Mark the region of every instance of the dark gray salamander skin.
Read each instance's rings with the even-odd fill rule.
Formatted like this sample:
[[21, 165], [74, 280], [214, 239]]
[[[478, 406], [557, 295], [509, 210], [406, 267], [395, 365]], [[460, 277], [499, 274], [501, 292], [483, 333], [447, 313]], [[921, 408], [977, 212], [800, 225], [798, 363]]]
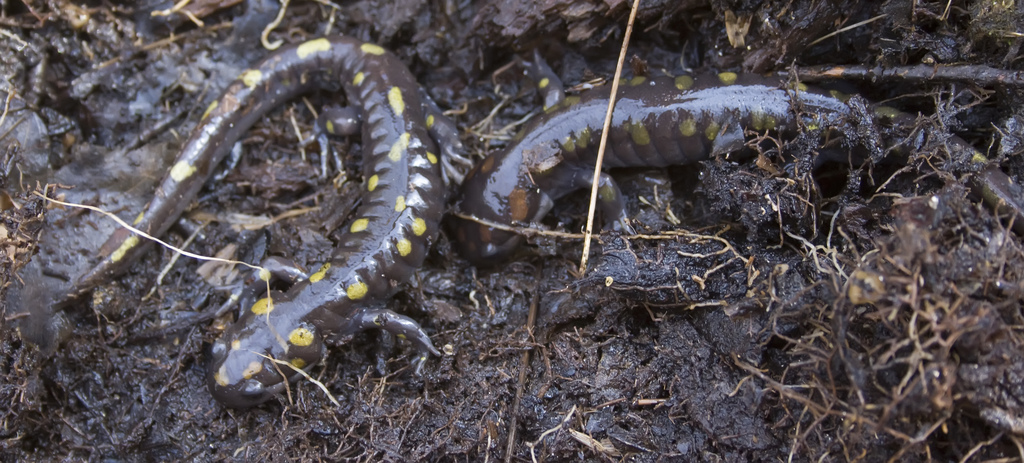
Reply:
[[[399, 59], [379, 46], [343, 37], [317, 39], [277, 51], [243, 74], [211, 105], [136, 226], [153, 235], [162, 235], [179, 216], [220, 161], [248, 127], [273, 107], [314, 88], [342, 88], [361, 115], [365, 192], [355, 216], [340, 239], [332, 260], [285, 292], [275, 291], [247, 306], [239, 319], [213, 345], [208, 384], [214, 397], [227, 406], [244, 407], [259, 404], [283, 389], [286, 381], [299, 375], [287, 365], [274, 364], [268, 357], [289, 363], [296, 369], [308, 368], [322, 359], [326, 343], [339, 342], [352, 333], [369, 328], [381, 328], [412, 341], [418, 352], [417, 363], [436, 351], [427, 336], [413, 320], [380, 307], [422, 263], [432, 240], [436, 237], [446, 198], [446, 188], [441, 176], [437, 145], [428, 132], [428, 122], [443, 117], [428, 108], [411, 73]], [[81, 294], [124, 270], [144, 246], [136, 236], [116, 235], [108, 243], [112, 252], [76, 284]], [[295, 272], [270, 269], [275, 276], [293, 279]]]
[[[635, 78], [620, 85], [604, 159], [603, 167], [625, 167], [683, 165], [740, 150], [747, 139], [744, 130], [794, 132], [798, 121], [793, 107], [799, 107], [805, 125], [812, 127], [851, 112], [842, 95], [802, 86], [788, 90], [781, 78], [725, 73], [696, 77]], [[467, 174], [455, 210], [476, 218], [505, 225], [526, 224], [540, 220], [551, 209], [554, 200], [580, 188], [590, 188], [611, 85], [572, 97], [552, 100], [550, 90], [545, 101], [557, 101], [524, 128], [510, 146], [485, 158]], [[453, 231], [462, 256], [477, 264], [494, 264], [510, 254], [523, 241], [521, 236], [470, 220], [458, 219]], [[1006, 175], [993, 166], [982, 168], [980, 191], [987, 201], [1020, 216], [1021, 205], [1013, 200], [1016, 188]], [[605, 173], [599, 179], [599, 204], [612, 229], [630, 230], [621, 195], [613, 180]], [[974, 162], [984, 165], [986, 157], [962, 140], [953, 136], [946, 145], [970, 153]], [[875, 117], [897, 118], [898, 124], [914, 118], [889, 107], [875, 106]], [[543, 92], [548, 82], [541, 77], [549, 71], [530, 68]]]

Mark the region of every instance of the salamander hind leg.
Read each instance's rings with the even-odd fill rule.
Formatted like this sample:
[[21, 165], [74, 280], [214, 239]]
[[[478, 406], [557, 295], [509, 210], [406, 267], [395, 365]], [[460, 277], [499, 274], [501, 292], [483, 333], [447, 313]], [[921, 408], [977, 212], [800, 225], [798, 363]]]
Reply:
[[413, 362], [416, 374], [420, 374], [423, 365], [430, 354], [439, 356], [440, 352], [434, 347], [430, 339], [417, 322], [410, 318], [387, 309], [377, 308], [362, 308], [349, 318], [346, 326], [328, 339], [329, 343], [340, 344], [353, 334], [370, 329], [381, 329], [399, 338], [410, 341], [417, 352], [417, 357]]
[[[598, 180], [598, 186], [597, 205], [600, 209], [604, 223], [604, 228], [626, 234], [636, 234], [635, 230], [630, 223], [623, 195], [618, 185], [609, 174], [602, 172]], [[590, 190], [592, 183], [592, 171], [581, 169], [575, 176], [574, 183], [576, 188]]]
[[456, 124], [447, 116], [443, 112], [429, 96], [426, 92], [421, 89], [422, 104], [426, 127], [429, 135], [438, 146], [440, 153], [432, 153], [428, 152], [427, 156], [430, 163], [437, 163], [439, 156], [442, 167], [442, 173], [447, 184], [461, 184], [465, 178], [463, 173], [473, 167], [473, 161], [464, 155], [465, 149], [461, 141]]

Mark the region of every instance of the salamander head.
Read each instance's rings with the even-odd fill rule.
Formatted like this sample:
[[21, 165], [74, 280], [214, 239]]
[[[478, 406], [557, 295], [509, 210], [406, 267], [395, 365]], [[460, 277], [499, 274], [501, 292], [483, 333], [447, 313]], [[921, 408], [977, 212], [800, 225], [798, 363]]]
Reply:
[[[297, 370], [309, 368], [321, 360], [325, 348], [323, 339], [314, 326], [296, 319], [293, 314], [302, 312], [286, 306], [292, 303], [281, 299], [282, 293], [274, 290], [271, 297], [259, 300], [219, 339], [213, 344], [211, 361], [208, 373], [208, 385], [213, 397], [226, 406], [240, 408], [258, 405], [284, 390], [287, 381], [295, 380], [300, 374]], [[267, 307], [271, 298], [277, 301], [268, 312]], [[283, 363], [273, 362], [274, 358]]]
[[[468, 173], [462, 185], [460, 197], [455, 209], [465, 215], [500, 224], [514, 226], [523, 226], [540, 219], [552, 208], [552, 201], [534, 182], [523, 162], [522, 150], [513, 149], [488, 156]], [[492, 265], [498, 263], [513, 252], [524, 239], [521, 235], [482, 224], [476, 221], [459, 218], [455, 220], [454, 234], [460, 255], [478, 265]]]

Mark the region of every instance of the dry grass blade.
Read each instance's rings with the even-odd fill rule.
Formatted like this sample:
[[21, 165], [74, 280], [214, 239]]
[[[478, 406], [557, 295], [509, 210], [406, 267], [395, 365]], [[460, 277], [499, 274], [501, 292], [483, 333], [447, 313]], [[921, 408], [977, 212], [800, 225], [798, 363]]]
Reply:
[[585, 231], [584, 245], [578, 275], [584, 275], [588, 258], [599, 186], [599, 181], [613, 112], [620, 78], [629, 42], [639, 5], [640, 0], [634, 0], [625, 32], [612, 83], [608, 106], [600, 140], [591, 189], [587, 220]]

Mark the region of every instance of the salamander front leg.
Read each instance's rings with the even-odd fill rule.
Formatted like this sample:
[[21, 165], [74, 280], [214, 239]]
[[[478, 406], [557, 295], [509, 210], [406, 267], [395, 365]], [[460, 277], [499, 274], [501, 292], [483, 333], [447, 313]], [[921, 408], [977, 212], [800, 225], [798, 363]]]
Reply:
[[473, 162], [463, 154], [465, 150], [460, 138], [457, 127], [453, 121], [443, 113], [426, 92], [421, 89], [422, 104], [426, 127], [429, 135], [439, 147], [443, 174], [447, 184], [461, 184], [464, 178], [463, 171], [467, 171], [473, 166]]
[[[630, 222], [621, 190], [611, 176], [606, 173], [602, 172], [598, 180], [598, 190], [597, 205], [600, 209], [605, 224], [604, 228], [626, 234], [632, 234], [636, 233]], [[576, 188], [590, 190], [592, 183], [592, 171], [579, 170], [574, 180]]]
[[425, 361], [431, 353], [439, 357], [440, 353], [432, 344], [429, 337], [422, 329], [418, 323], [412, 319], [387, 309], [375, 308], [365, 308], [360, 310], [349, 319], [347, 326], [330, 338], [328, 342], [335, 344], [343, 342], [347, 337], [359, 332], [371, 329], [382, 329], [401, 339], [405, 339], [411, 342], [417, 351], [417, 358], [412, 362], [415, 368], [415, 372], [418, 376]]
[[242, 310], [246, 310], [254, 304], [257, 298], [266, 293], [268, 285], [274, 282], [283, 281], [293, 284], [297, 282], [308, 278], [308, 273], [296, 263], [283, 257], [272, 256], [265, 259], [261, 266], [263, 270], [254, 270], [231, 295], [218, 311], [218, 314], [226, 313], [237, 300]]
[[327, 167], [327, 159], [333, 157], [335, 164], [334, 168], [338, 172], [343, 171], [343, 166], [339, 156], [332, 156], [328, 136], [352, 136], [358, 134], [361, 127], [361, 123], [358, 110], [351, 107], [324, 107], [318, 117], [314, 137], [317, 141], [321, 149], [321, 174], [326, 177]]

